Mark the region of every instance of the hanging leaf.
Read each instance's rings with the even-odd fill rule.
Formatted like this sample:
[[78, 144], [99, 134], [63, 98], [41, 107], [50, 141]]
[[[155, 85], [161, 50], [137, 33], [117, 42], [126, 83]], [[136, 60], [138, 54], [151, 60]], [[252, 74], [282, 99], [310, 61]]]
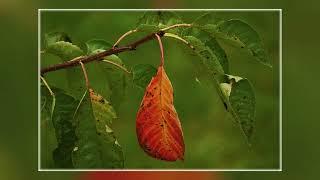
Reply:
[[[143, 15], [139, 20], [137, 24], [137, 29], [141, 31], [145, 31], [156, 30], [152, 32], [154, 32], [166, 27], [176, 24], [178, 24], [183, 23], [183, 22], [179, 16], [176, 13], [167, 11], [148, 11], [143, 14]], [[172, 29], [167, 32], [178, 32], [182, 31], [177, 28], [176, 29]]]
[[[97, 90], [103, 95], [110, 100], [117, 111], [121, 103], [124, 99], [126, 94], [127, 80], [127, 74], [130, 73], [126, 68], [122, 60], [116, 55], [111, 55], [103, 58], [103, 59], [107, 61], [100, 61], [92, 63], [92, 65], [87, 66], [88, 73], [96, 75], [89, 79], [93, 88]], [[88, 51], [87, 54], [94, 54], [111, 48], [112, 46], [111, 44], [103, 40], [92, 39], [94, 40], [90, 40], [86, 43]], [[101, 84], [101, 78], [105, 81]], [[102, 84], [105, 83], [105, 85]]]
[[245, 48], [248, 49], [251, 54], [260, 62], [266, 65], [271, 67], [272, 66], [265, 50], [262, 42], [257, 32], [250, 26], [246, 23], [240, 20], [236, 20], [232, 19], [232, 20], [225, 21], [219, 24], [216, 28], [217, 32], [216, 35], [220, 38], [222, 38], [231, 41], [236, 44], [238, 44], [241, 48]]
[[216, 56], [216, 58], [219, 62], [223, 69], [224, 73], [229, 73], [229, 65], [228, 61], [227, 56], [224, 50], [220, 45], [213, 34], [212, 34], [198, 28], [191, 27], [193, 28], [188, 28], [184, 30], [183, 35], [187, 37], [183, 37], [186, 39], [190, 38], [190, 36], [193, 37], [197, 38], [203, 45], [201, 46], [204, 46], [210, 49], [212, 53]]
[[75, 128], [73, 119], [73, 115], [78, 103], [78, 101], [64, 91], [60, 89], [56, 88], [51, 88], [55, 95], [56, 103], [52, 116], [52, 122], [55, 129], [55, 133], [58, 146], [53, 152], [53, 156], [55, 163], [56, 168], [73, 168], [72, 160], [71, 156], [74, 145], [77, 138], [75, 134]]
[[209, 72], [209, 73], [213, 75], [213, 76], [224, 75], [224, 71], [222, 66], [219, 61], [217, 57], [208, 46], [207, 46], [197, 38], [193, 36], [185, 36], [184, 39], [189, 43], [196, 54], [197, 55], [202, 59], [202, 63], [205, 65]]
[[[45, 52], [48, 53], [58, 56], [63, 62], [68, 61], [80, 56], [84, 55], [84, 53], [79, 47], [75, 45], [70, 42], [70, 38], [64, 33], [60, 32], [56, 32], [54, 33], [50, 33], [45, 36], [46, 47]], [[67, 80], [69, 88], [69, 91], [71, 95], [78, 99], [80, 99], [82, 94], [85, 89], [85, 82], [78, 79], [82, 77], [82, 72], [81, 67], [71, 67], [73, 68], [69, 68], [66, 70], [67, 76]]]
[[246, 137], [249, 143], [252, 135], [254, 126], [255, 110], [255, 96], [253, 88], [250, 82], [246, 79], [237, 76], [227, 75], [227, 81], [220, 84], [221, 91], [224, 97], [224, 104], [228, 107], [226, 107], [236, 121], [240, 126]]
[[192, 23], [193, 27], [196, 27], [197, 29], [211, 33], [215, 33], [216, 28], [217, 24], [218, 24], [222, 21], [224, 21], [215, 13], [209, 12], [204, 14], [199, 17]]
[[149, 155], [155, 158], [168, 161], [175, 161], [179, 159], [182, 160], [184, 159], [184, 145], [183, 134], [180, 122], [176, 111], [173, 104], [173, 89], [171, 83], [166, 74], [162, 65], [158, 69], [156, 76], [153, 77], [146, 90], [139, 110], [137, 114], [136, 127], [137, 135], [139, 143], [143, 150]]
[[95, 93], [90, 88], [89, 93], [87, 90], [81, 100], [75, 113], [76, 128], [76, 132], [78, 139], [74, 148], [72, 156], [73, 161], [75, 168], [122, 168], [124, 160], [122, 150], [119, 144], [116, 139], [111, 126], [112, 120], [116, 118], [115, 112], [108, 102], [101, 96]]
[[133, 83], [139, 87], [143, 89], [145, 89], [153, 76], [156, 74], [157, 70], [156, 68], [151, 65], [147, 64], [137, 64], [139, 65], [135, 65], [132, 70], [133, 76]]
[[93, 111], [93, 112], [96, 122], [97, 133], [100, 137], [104, 151], [103, 150], [102, 156], [104, 163], [105, 166], [113, 168], [123, 167], [124, 165], [124, 159], [122, 149], [120, 145], [117, 140], [113, 130], [112, 127], [113, 120], [117, 120], [117, 116], [115, 111], [108, 101], [105, 99], [100, 95], [96, 93], [91, 89], [89, 90]]
[[52, 110], [54, 109], [55, 103], [55, 97], [50, 94], [48, 90], [45, 86], [41, 86], [41, 113], [40, 117], [41, 121], [41, 152], [41, 167], [44, 168], [53, 168], [55, 167], [53, 158], [52, 154], [54, 150], [57, 146], [57, 141], [55, 135], [55, 131], [52, 122]]
[[[109, 56], [104, 58], [109, 62], [98, 62], [98, 64], [101, 68], [103, 71], [105, 76], [106, 76], [111, 92], [110, 100], [116, 110], [118, 110], [119, 107], [121, 103], [124, 99], [126, 94], [127, 81], [128, 81], [127, 75], [128, 71], [122, 61], [119, 57], [115, 55], [114, 55]], [[117, 66], [113, 65], [117, 63]], [[122, 69], [118, 68], [122, 66]], [[123, 68], [124, 69], [126, 70], [124, 72]], [[107, 63], [110, 62], [112, 63]]]

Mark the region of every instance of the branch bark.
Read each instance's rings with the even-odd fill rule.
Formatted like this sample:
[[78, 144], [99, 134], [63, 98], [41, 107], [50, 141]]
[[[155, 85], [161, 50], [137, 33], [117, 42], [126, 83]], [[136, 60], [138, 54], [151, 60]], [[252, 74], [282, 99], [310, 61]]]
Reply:
[[103, 57], [108, 56], [113, 54], [117, 54], [122, 52], [136, 50], [137, 47], [142, 44], [155, 38], [156, 38], [156, 34], [161, 37], [164, 35], [164, 31], [160, 31], [156, 33], [152, 33], [132, 43], [122, 47], [114, 47], [110, 49], [96, 54], [83, 57], [76, 58], [69, 61], [68, 61], [54, 65], [47, 67], [41, 69], [41, 75], [45, 75], [44, 74], [49, 72], [72, 67], [77, 66], [79, 66], [81, 61], [84, 64], [95, 61], [98, 61], [103, 60]]

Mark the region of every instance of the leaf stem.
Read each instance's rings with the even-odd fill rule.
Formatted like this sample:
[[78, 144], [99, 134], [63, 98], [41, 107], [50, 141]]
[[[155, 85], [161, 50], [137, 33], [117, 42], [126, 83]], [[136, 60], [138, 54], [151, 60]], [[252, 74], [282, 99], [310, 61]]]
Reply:
[[55, 95], [46, 81], [41, 75], [40, 77], [41, 79], [49, 91], [51, 96], [52, 96], [51, 112], [51, 120], [52, 118], [53, 112], [55, 107], [56, 99], [55, 100]]
[[80, 60], [79, 64], [80, 62], [82, 69], [86, 83], [86, 86], [88, 90], [90, 88], [88, 76], [84, 65]]
[[135, 30], [131, 30], [122, 35], [116, 42], [116, 44], [115, 42], [112, 48], [114, 49], [120, 42], [122, 40], [127, 36], [135, 32], [137, 32], [137, 29], [133, 29]]
[[52, 96], [54, 96], [54, 94], [50, 87], [46, 81], [41, 75], [40, 77], [44, 84], [47, 88]]
[[102, 60], [102, 61], [113, 65], [126, 72], [126, 73], [131, 74], [131, 72], [129, 71], [124, 67], [116, 63], [109, 60]]
[[193, 49], [195, 48], [187, 41], [181, 37], [175, 34], [170, 33], [166, 33], [165, 32], [164, 37], [170, 37], [178, 40], [189, 46], [192, 50]]
[[169, 26], [160, 30], [161, 31], [166, 31], [174, 28], [181, 27], [190, 27], [193, 25], [191, 24], [175, 24], [171, 26]]
[[160, 66], [163, 66], [164, 64], [164, 52], [162, 42], [160, 36], [157, 34], [154, 35], [156, 36], [159, 43], [161, 56], [161, 61]]

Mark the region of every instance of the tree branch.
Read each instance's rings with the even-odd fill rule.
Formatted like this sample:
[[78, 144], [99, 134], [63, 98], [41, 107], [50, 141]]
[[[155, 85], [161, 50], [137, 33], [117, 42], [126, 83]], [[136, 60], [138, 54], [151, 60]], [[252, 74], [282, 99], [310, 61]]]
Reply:
[[108, 56], [114, 54], [120, 53], [125, 51], [129, 51], [136, 50], [137, 47], [142, 44], [155, 38], [155, 34], [159, 35], [161, 38], [164, 34], [163, 30], [156, 33], [152, 33], [132, 43], [122, 47], [115, 47], [105, 51], [96, 54], [83, 57], [79, 57], [69, 61], [47, 67], [41, 69], [41, 75], [44, 75], [45, 73], [58, 70], [72, 67], [80, 65], [80, 61], [84, 64], [94, 61], [98, 61], [103, 60], [103, 57]]

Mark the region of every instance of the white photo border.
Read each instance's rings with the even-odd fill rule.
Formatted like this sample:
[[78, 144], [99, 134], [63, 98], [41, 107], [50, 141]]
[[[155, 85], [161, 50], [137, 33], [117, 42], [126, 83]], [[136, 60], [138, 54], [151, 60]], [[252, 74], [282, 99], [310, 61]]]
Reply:
[[[119, 172], [142, 171], [148, 172], [153, 171], [175, 171], [196, 172], [233, 171], [250, 171], [254, 172], [265, 171], [269, 172], [276, 171], [282, 171], [282, 118], [282, 9], [38, 9], [38, 171], [71, 171], [102, 171]], [[40, 152], [41, 142], [40, 135], [41, 137], [40, 118], [40, 84], [41, 86], [40, 78], [40, 74], [41, 66], [40, 68], [41, 50], [41, 12], [45, 12], [52, 11], [56, 12], [69, 11], [79, 12], [98, 11], [158, 11], [156, 10], [165, 11], [222, 11], [239, 12], [243, 11], [252, 12], [279, 12], [279, 109], [279, 168], [277, 169], [45, 169], [41, 168], [41, 154]]]

